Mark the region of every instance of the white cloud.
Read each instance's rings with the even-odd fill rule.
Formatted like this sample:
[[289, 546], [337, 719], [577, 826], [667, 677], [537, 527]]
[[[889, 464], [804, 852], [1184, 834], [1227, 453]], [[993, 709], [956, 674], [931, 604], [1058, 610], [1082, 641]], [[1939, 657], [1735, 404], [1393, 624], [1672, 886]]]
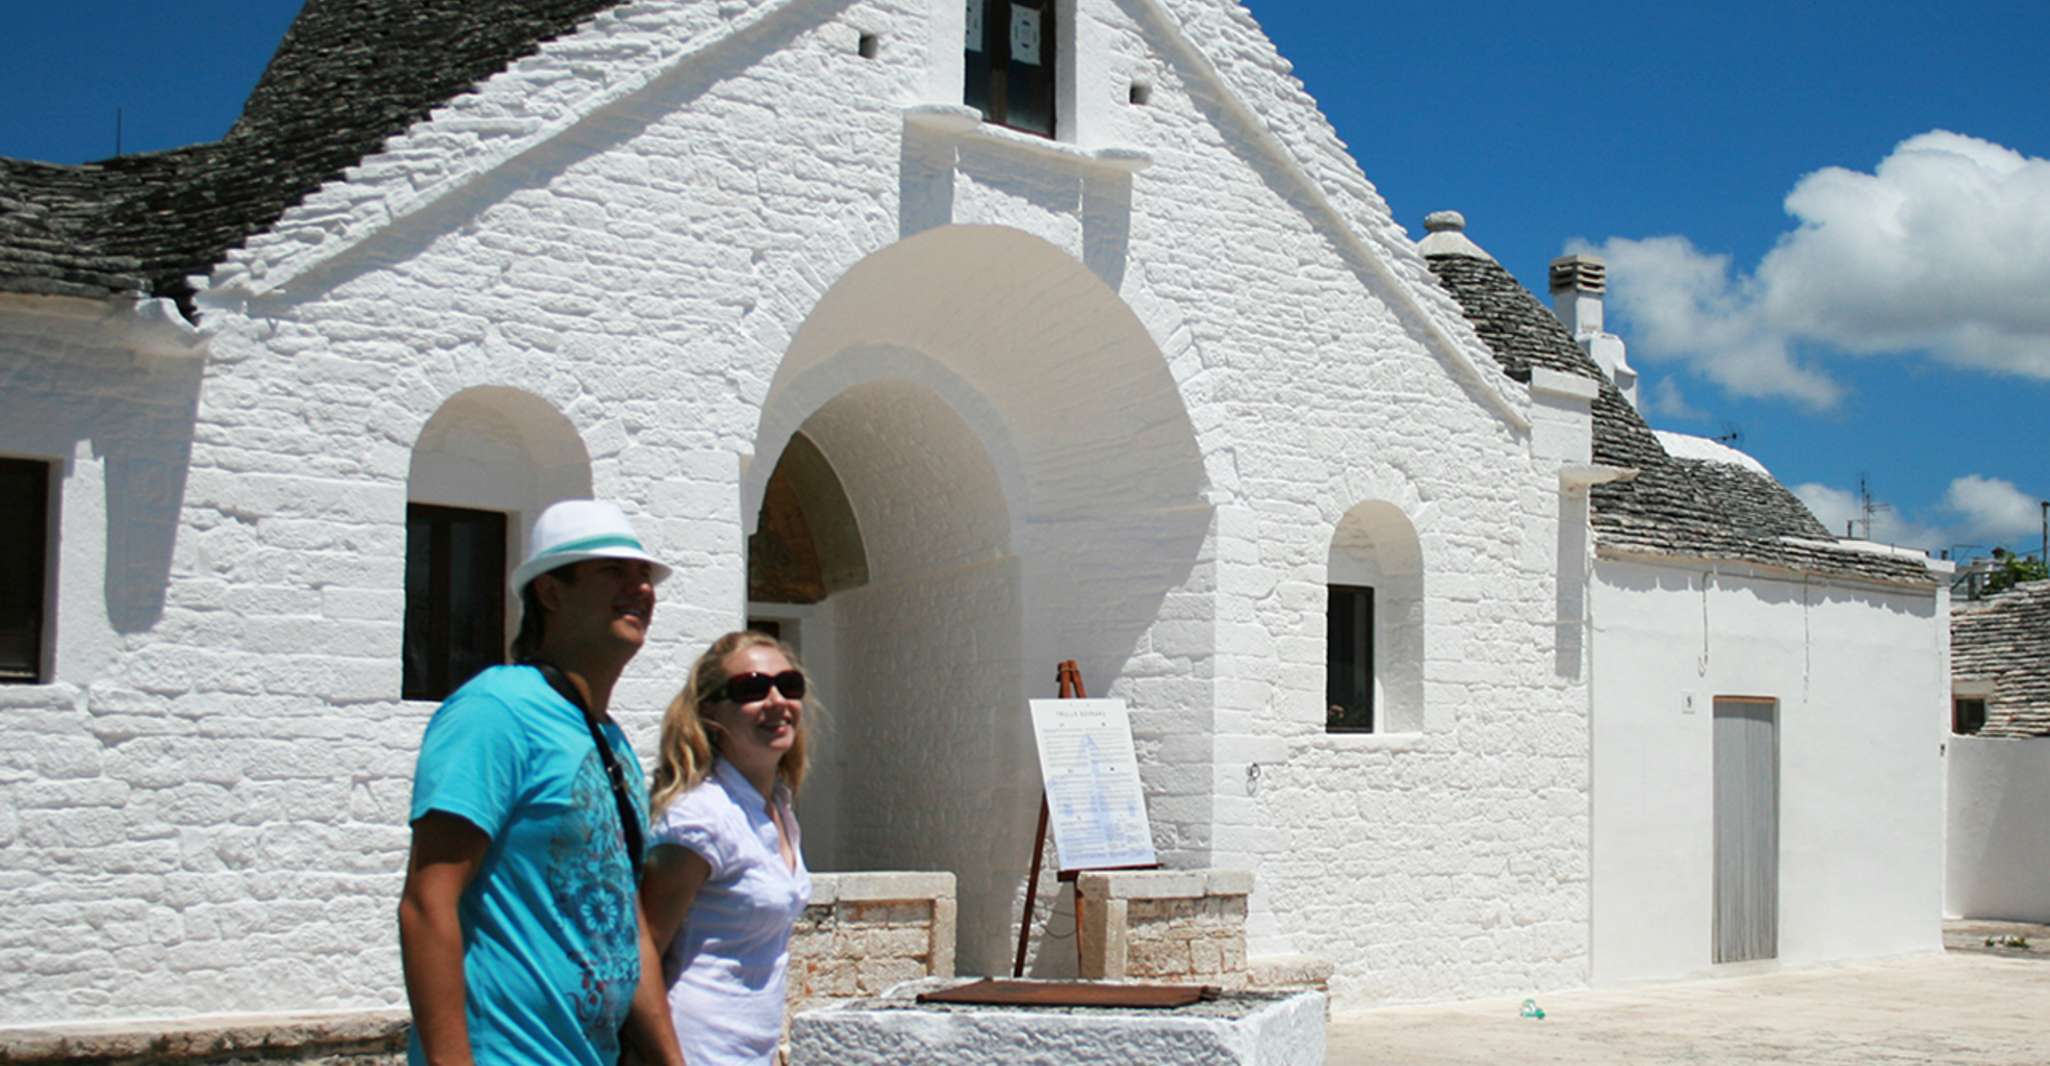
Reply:
[[1668, 375], [1658, 379], [1649, 390], [1649, 409], [1654, 413], [1671, 419], [1685, 421], [1702, 421], [1707, 419], [1708, 415], [1691, 404], [1681, 390], [1675, 377]]
[[1788, 395], [1817, 407], [1834, 406], [1843, 391], [1832, 379], [1794, 359], [1790, 337], [1767, 320], [1753, 279], [1732, 276], [1730, 257], [1703, 253], [1683, 237], [1669, 236], [1640, 240], [1613, 238], [1598, 247], [1569, 241], [1568, 251], [1593, 251], [1609, 263], [1609, 302], [1627, 322], [1625, 334], [1632, 355], [1654, 360], [1680, 360], [1734, 394], [1748, 396]]
[[2038, 498], [2024, 492], [2006, 480], [1970, 475], [1952, 481], [1945, 495], [1944, 506], [1959, 516], [1965, 526], [1971, 529], [1988, 544], [2006, 544], [2029, 539], [2029, 534], [2040, 533], [2041, 512]]
[[2050, 380], [2050, 163], [1984, 140], [1945, 131], [1931, 131], [1902, 141], [1870, 174], [1833, 166], [1802, 177], [1784, 201], [1796, 223], [1750, 273], [1734, 270], [1729, 257], [1703, 252], [1683, 236], [1569, 242], [1568, 251], [1592, 251], [1608, 259], [1612, 303], [1628, 326], [1633, 356], [1680, 361], [1738, 395], [1790, 397], [1815, 407], [1831, 407], [1843, 393], [1814, 353], [1818, 346], [1854, 354], [1927, 352], [1945, 363]]
[[1950, 547], [1954, 543], [1951, 532], [1946, 528], [1912, 521], [1890, 505], [1881, 503], [1872, 515], [1869, 535], [1865, 524], [1866, 518], [1857, 492], [1816, 483], [1794, 485], [1792, 490], [1832, 534], [1843, 537], [1849, 528], [1858, 537], [1883, 543], [1936, 551]]
[[[1927, 513], [1914, 516], [1882, 501], [1872, 517], [1870, 540], [1934, 551], [1968, 545], [1982, 551], [1998, 545], [2025, 552], [2035, 549], [2040, 527], [2039, 498], [2004, 480], [1973, 474], [1953, 479], [1940, 503]], [[1833, 534], [1844, 535], [1847, 522], [1855, 522], [1858, 535], [1865, 536], [1865, 518], [1857, 491], [1818, 483], [1795, 485], [1792, 490]]]

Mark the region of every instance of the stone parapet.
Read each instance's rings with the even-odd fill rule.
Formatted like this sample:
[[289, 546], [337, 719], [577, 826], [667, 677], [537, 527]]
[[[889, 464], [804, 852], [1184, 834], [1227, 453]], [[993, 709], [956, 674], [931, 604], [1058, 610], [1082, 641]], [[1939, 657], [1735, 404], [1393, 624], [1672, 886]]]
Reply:
[[1241, 870], [1178, 870], [1081, 873], [1076, 880], [1081, 914], [1081, 976], [1090, 979], [1136, 979], [1204, 982], [1234, 989], [1249, 986], [1245, 933], [1248, 897], [1253, 889], [1253, 873]]
[[866, 872], [813, 875], [813, 899], [797, 923], [791, 942], [788, 985], [789, 1015], [845, 1000], [882, 995], [890, 987], [908, 980], [954, 976], [957, 908], [955, 875], [944, 872]]

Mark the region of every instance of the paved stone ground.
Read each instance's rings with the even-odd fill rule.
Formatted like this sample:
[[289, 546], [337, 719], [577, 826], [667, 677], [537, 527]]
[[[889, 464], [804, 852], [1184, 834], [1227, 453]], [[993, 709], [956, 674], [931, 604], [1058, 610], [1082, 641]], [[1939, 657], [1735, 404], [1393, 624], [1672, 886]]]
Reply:
[[[1537, 997], [1548, 1017], [1540, 1021], [1519, 1017], [1520, 998], [1377, 1010], [1333, 1017], [1328, 1034], [1330, 1066], [1520, 1066], [1524, 1064], [1612, 1064], [1690, 1066], [1797, 1063], [1824, 1066], [1907, 1066], [1914, 1063], [1972, 1066], [2043, 1066], [2050, 1061], [2050, 927], [2000, 923], [1954, 923], [1945, 930], [1951, 951], [1873, 962]], [[2027, 935], [2029, 949], [1985, 948], [1986, 935]]]

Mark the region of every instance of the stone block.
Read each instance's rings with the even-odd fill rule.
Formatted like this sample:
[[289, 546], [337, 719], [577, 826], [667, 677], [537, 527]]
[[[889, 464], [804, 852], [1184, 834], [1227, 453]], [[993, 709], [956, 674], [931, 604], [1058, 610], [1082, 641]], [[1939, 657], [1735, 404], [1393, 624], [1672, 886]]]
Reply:
[[881, 997], [805, 1012], [792, 1021], [790, 1066], [877, 1066], [906, 1063], [947, 1063], [951, 1066], [1114, 1066], [1320, 1066], [1325, 1060], [1325, 997], [1320, 993], [1228, 993], [1219, 999], [1170, 1010], [1026, 1008], [994, 1008], [915, 1003], [918, 992], [959, 982], [937, 980], [912, 983]]
[[1324, 989], [1336, 967], [1330, 960], [1303, 954], [1261, 956], [1247, 961], [1246, 970], [1251, 987], [1271, 989], [1296, 988]]
[[1118, 898], [1131, 899], [1148, 899], [1202, 896], [1206, 880], [1205, 872], [1200, 870], [1162, 870], [1083, 873], [1077, 877], [1077, 890], [1085, 899], [1098, 900]]
[[1255, 874], [1251, 869], [1212, 869], [1207, 872], [1205, 891], [1210, 895], [1228, 895], [1247, 896], [1254, 890]]

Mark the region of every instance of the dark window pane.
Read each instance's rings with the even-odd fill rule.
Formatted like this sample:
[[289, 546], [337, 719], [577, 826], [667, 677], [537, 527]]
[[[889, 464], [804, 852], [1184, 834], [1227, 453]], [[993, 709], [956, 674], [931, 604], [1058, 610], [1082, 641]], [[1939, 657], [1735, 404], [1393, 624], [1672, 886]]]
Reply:
[[1987, 716], [1986, 701], [1982, 698], [1958, 698], [1953, 700], [1953, 732], [1967, 735], [1979, 733], [1984, 727]]
[[964, 103], [981, 111], [986, 121], [1052, 137], [1054, 133], [1057, 58], [1053, 0], [965, 0]]
[[505, 554], [506, 520], [503, 513], [411, 503], [408, 509], [403, 695], [409, 699], [442, 699], [484, 668], [503, 661], [506, 565]]
[[451, 692], [480, 671], [503, 660], [505, 580], [505, 526], [503, 514], [476, 511], [472, 519], [452, 523], [450, 571], [454, 578], [449, 587], [450, 635], [448, 688]]
[[402, 695], [409, 699], [437, 698], [426, 694], [435, 688], [429, 664], [431, 655], [429, 644], [431, 589], [430, 585], [433, 525], [424, 508], [410, 505], [408, 509], [405, 579], [406, 592], [404, 622]]
[[1006, 109], [1002, 122], [1011, 127], [1051, 136], [1053, 132], [1054, 66], [1052, 0], [1040, 0], [1036, 3], [1013, 0], [1010, 13], [1005, 84]]
[[984, 112], [986, 118], [990, 116], [992, 105], [991, 92], [993, 77], [987, 11], [991, 0], [966, 0], [966, 27], [964, 47], [964, 104]]
[[47, 583], [49, 464], [41, 461], [0, 459], [0, 683], [34, 683], [41, 680]]
[[1327, 730], [1332, 731], [1372, 731], [1374, 727], [1373, 688], [1373, 588], [1332, 584], [1328, 589], [1327, 628]]

